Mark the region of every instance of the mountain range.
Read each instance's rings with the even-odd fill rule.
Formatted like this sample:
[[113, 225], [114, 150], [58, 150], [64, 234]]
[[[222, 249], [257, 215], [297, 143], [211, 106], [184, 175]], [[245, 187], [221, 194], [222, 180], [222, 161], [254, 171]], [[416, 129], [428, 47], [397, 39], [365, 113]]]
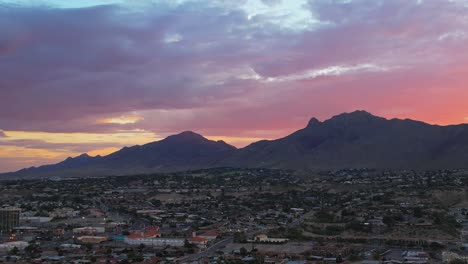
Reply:
[[468, 168], [468, 125], [438, 126], [407, 119], [387, 119], [375, 116], [365, 111], [356, 111], [338, 115], [322, 122], [313, 117], [306, 127], [280, 139], [259, 141], [239, 149], [222, 141], [213, 141], [193, 132], [188, 131], [154, 142], [139, 146], [126, 147], [109, 155], [92, 157], [85, 154], [73, 158], [69, 158], [57, 164], [29, 168], [10, 173], [0, 174], [0, 176], [35, 177], [60, 176], [88, 176], [125, 175], [143, 173], [175, 171], [219, 167], [244, 167], [279, 168], [303, 170], [319, 170], [349, 168], [404, 169], [433, 169]]

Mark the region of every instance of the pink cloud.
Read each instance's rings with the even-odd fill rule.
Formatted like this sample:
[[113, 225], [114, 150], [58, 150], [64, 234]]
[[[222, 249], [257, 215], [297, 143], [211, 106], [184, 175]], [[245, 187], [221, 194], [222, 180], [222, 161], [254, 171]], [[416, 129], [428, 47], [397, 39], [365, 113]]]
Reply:
[[[311, 0], [306, 8], [321, 22], [308, 30], [290, 30], [281, 28], [264, 16], [249, 21], [244, 10], [230, 5], [214, 5], [206, 1], [196, 5], [188, 3], [173, 7], [161, 5], [150, 6], [143, 10], [130, 10], [123, 6], [105, 6], [76, 9], [36, 7], [0, 7], [0, 85], [0, 123], [5, 131], [14, 130], [59, 132], [89, 132], [110, 133], [122, 130], [142, 129], [164, 135], [186, 130], [193, 130], [210, 136], [232, 136], [276, 138], [303, 127], [313, 115], [323, 120], [340, 112], [362, 109], [389, 117], [413, 118], [443, 124], [464, 122], [467, 115], [464, 105], [468, 96], [466, 90], [468, 57], [466, 9], [461, 3], [441, 1], [393, 1], [357, 0], [348, 2]], [[96, 121], [119, 116], [127, 116], [135, 114], [145, 117], [140, 122], [125, 124], [102, 123]], [[353, 70], [360, 65], [373, 65], [386, 71]], [[167, 36], [178, 36], [177, 41], [167, 41]], [[264, 1], [273, 5], [277, 1]], [[341, 70], [330, 73], [333, 68]]]

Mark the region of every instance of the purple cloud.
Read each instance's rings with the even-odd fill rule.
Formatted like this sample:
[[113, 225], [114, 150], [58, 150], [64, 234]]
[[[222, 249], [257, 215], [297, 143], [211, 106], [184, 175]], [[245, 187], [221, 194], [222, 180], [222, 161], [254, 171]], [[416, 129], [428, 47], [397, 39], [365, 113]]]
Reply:
[[[158, 4], [135, 10], [116, 5], [72, 9], [39, 7], [0, 7], [0, 72], [0, 119], [3, 129], [58, 132], [108, 132], [124, 129], [142, 128], [160, 133], [169, 133], [181, 129], [201, 129], [210, 134], [248, 134], [262, 129], [282, 132], [301, 126], [311, 115], [326, 116], [356, 108], [388, 112], [373, 102], [380, 98], [393, 98], [399, 109], [417, 108], [421, 112], [425, 104], [413, 105], [400, 96], [410, 89], [412, 95], [426, 93], [429, 80], [435, 91], [452, 94], [460, 89], [458, 83], [465, 79], [447, 71], [466, 64], [466, 21], [462, 19], [467, 10], [460, 3], [436, 1], [363, 1], [331, 1], [311, 0], [306, 7], [319, 22], [305, 31], [280, 28], [276, 22], [277, 17], [257, 16], [250, 19], [244, 9], [226, 3], [205, 1], [174, 6]], [[128, 113], [137, 112], [147, 115], [141, 123], [123, 125], [95, 123], [99, 119]], [[357, 73], [326, 75], [331, 67], [354, 67], [365, 63], [388, 69], [385, 73]], [[288, 78], [288, 76], [307, 76], [307, 71], [322, 71], [320, 78]], [[291, 81], [278, 83], [271, 81], [279, 78]], [[450, 91], [441, 87], [452, 81]], [[277, 1], [263, 1], [274, 6]], [[353, 100], [339, 100], [342, 95]]]
[[99, 149], [114, 147], [124, 147], [126, 144], [119, 144], [114, 142], [110, 143], [55, 143], [47, 142], [42, 140], [26, 139], [18, 139], [16, 140], [10, 140], [4, 141], [0, 140], [0, 146], [14, 146], [26, 148], [31, 149], [41, 149], [57, 151], [61, 150], [69, 152], [84, 153], [92, 150]]
[[[252, 1], [195, 0], [168, 4], [174, 1], [163, 1], [132, 6], [128, 4], [73, 8], [0, 4], [0, 124], [5, 131], [77, 132], [112, 133], [127, 131], [150, 131], [159, 137], [185, 130], [194, 130], [208, 136], [223, 136], [253, 138], [277, 138], [304, 126], [312, 115], [324, 119], [341, 112], [364, 109], [382, 116], [420, 119], [428, 122], [444, 124], [466, 122], [468, 35], [467, 7], [460, 1], [355, 0], [347, 1], [309, 0], [298, 10], [283, 12], [257, 12], [246, 5]], [[0, 157], [0, 171], [58, 161], [72, 153], [119, 146], [123, 143], [52, 143], [43, 141], [9, 138], [0, 130], [0, 145], [19, 147], [25, 152], [17, 157]], [[136, 116], [142, 119], [133, 123], [108, 123], [99, 121], [122, 116]], [[54, 159], [38, 156], [31, 150], [54, 150], [64, 155]], [[272, 10], [290, 2], [274, 0], [258, 0]], [[297, 11], [308, 19], [297, 21]]]

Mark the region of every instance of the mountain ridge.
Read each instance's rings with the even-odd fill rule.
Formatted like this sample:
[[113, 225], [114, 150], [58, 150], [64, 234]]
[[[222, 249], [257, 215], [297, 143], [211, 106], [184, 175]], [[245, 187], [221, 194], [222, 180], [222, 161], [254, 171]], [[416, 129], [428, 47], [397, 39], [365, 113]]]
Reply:
[[262, 140], [238, 149], [222, 141], [215, 141], [207, 139], [201, 135], [191, 131], [187, 131], [139, 146], [125, 147], [109, 155], [92, 157], [86, 154], [64, 160], [56, 164], [34, 167], [0, 175], [15, 176], [30, 176], [34, 175], [45, 176], [52, 174], [69, 175], [118, 175], [164, 171], [172, 171], [219, 167], [256, 167], [302, 169], [374, 168], [386, 169], [451, 168], [468, 168], [468, 125], [464, 124], [445, 126], [433, 125], [410, 119], [391, 119], [375, 116], [368, 112], [360, 110], [349, 113], [342, 113], [322, 122], [312, 117], [306, 126], [284, 137], [273, 140]]

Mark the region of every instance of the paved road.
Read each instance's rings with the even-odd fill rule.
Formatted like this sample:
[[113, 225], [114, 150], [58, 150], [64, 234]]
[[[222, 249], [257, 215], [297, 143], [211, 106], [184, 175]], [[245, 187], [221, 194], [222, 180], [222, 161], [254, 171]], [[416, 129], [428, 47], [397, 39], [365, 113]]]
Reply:
[[[229, 244], [233, 243], [234, 240], [233, 235], [216, 243], [205, 250], [201, 252], [182, 257], [179, 261], [181, 263], [189, 263], [204, 257], [211, 256], [221, 249], [225, 247]], [[110, 212], [113, 216], [117, 215], [125, 219], [131, 219], [132, 217], [128, 215], [116, 212], [113, 212], [100, 200], [95, 199], [94, 201], [96, 206], [105, 212], [109, 214]], [[149, 220], [142, 218], [133, 218], [134, 222], [131, 228], [135, 229], [139, 229], [152, 224]], [[294, 228], [300, 225], [305, 219], [307, 214], [303, 214], [298, 218], [293, 221], [286, 226], [289, 228]], [[250, 237], [256, 233], [261, 231], [259, 230], [247, 230], [246, 235]]]
[[180, 263], [189, 263], [198, 259], [213, 255], [216, 251], [220, 250], [228, 245], [228, 244], [233, 243], [233, 237], [228, 237], [216, 243], [205, 250], [201, 252], [194, 254], [186, 256], [180, 259], [179, 260]]
[[[185, 256], [178, 261], [181, 263], [189, 263], [205, 257], [214, 255], [215, 252], [225, 247], [229, 244], [233, 243], [234, 240], [232, 236], [231, 236], [220, 241], [203, 251], [198, 253], [186, 256]], [[303, 222], [306, 217], [306, 215], [304, 214], [287, 225], [288, 228], [294, 228], [298, 226]], [[247, 230], [246, 236], [252, 236], [261, 230]]]

